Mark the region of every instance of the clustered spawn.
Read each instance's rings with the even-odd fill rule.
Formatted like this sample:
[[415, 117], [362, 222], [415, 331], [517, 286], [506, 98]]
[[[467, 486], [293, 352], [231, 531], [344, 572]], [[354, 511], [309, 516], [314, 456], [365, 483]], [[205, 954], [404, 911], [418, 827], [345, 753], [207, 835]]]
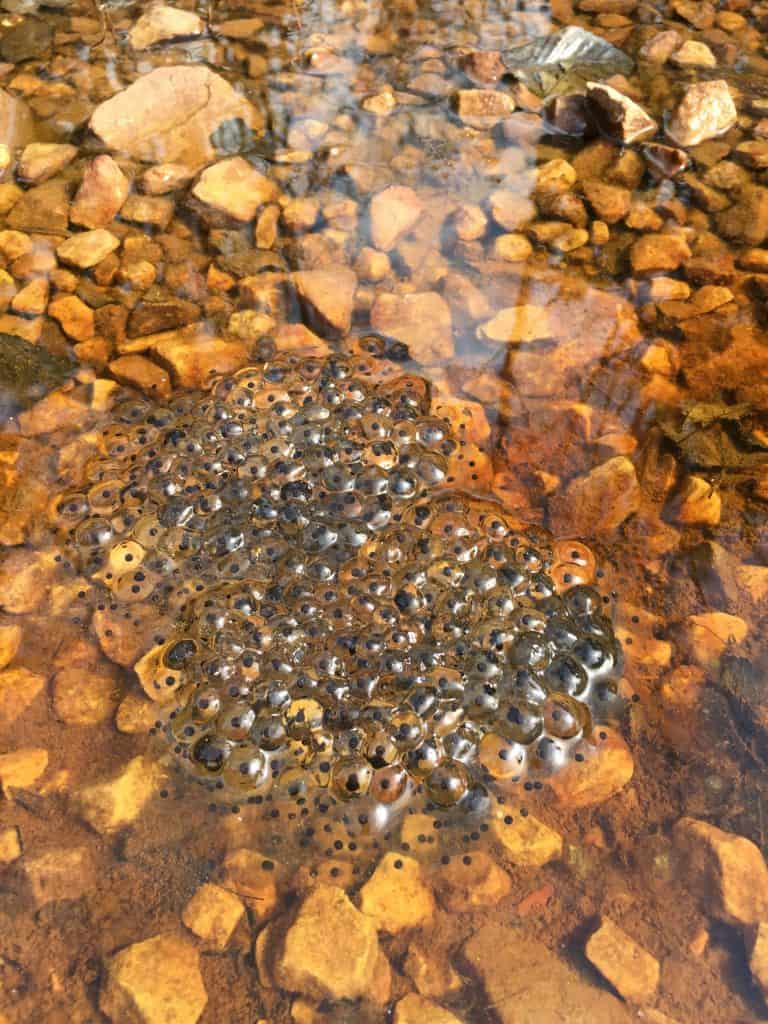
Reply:
[[494, 503], [451, 491], [449, 459], [460, 445], [444, 420], [430, 414], [429, 385], [415, 376], [375, 385], [367, 362], [278, 360], [219, 381], [210, 393], [176, 395], [165, 405], [134, 397], [117, 405], [102, 454], [88, 467], [89, 491], [57, 496], [52, 512], [80, 571], [105, 587], [114, 608], [150, 601], [176, 628], [135, 665], [142, 687], [166, 711], [158, 729], [188, 772], [229, 801], [268, 804], [271, 816], [283, 800], [305, 811], [291, 814], [302, 829], [312, 808], [380, 831], [390, 827], [395, 812], [416, 804], [438, 815], [453, 808], [479, 815], [513, 784], [561, 769], [595, 725], [617, 714], [621, 654], [599, 592], [590, 585], [598, 572], [592, 552], [579, 542], [555, 542], [543, 529], [516, 524]]

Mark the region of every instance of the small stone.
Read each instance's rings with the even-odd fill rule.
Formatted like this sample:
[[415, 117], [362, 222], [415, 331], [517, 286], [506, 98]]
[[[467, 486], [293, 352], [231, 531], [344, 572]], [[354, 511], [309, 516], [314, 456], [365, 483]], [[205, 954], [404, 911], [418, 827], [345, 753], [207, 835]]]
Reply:
[[259, 18], [252, 17], [250, 18], [243, 18], [229, 19], [213, 26], [213, 30], [217, 35], [221, 35], [229, 39], [248, 40], [252, 40], [261, 30], [264, 26], [264, 21]]
[[351, 269], [342, 266], [295, 272], [291, 279], [305, 314], [305, 321], [310, 328], [320, 334], [346, 334], [350, 329], [357, 285], [357, 276]]
[[466, 76], [478, 85], [493, 85], [506, 74], [506, 69], [499, 51], [495, 50], [484, 51], [474, 50], [461, 56], [458, 64]]
[[517, 233], [507, 233], [498, 236], [494, 241], [491, 253], [491, 258], [512, 262], [524, 262], [529, 259], [533, 252], [533, 248], [525, 235]]
[[764, 997], [768, 997], [768, 921], [760, 921], [754, 932], [754, 939], [750, 956], [749, 964], [752, 975], [762, 992]]
[[740, 617], [722, 612], [708, 612], [703, 614], [688, 616], [685, 627], [685, 644], [693, 661], [707, 671], [714, 672], [718, 669], [721, 655], [728, 647], [740, 644], [745, 640], [748, 630], [746, 622]]
[[46, 681], [45, 677], [32, 672], [25, 668], [19, 667], [7, 669], [0, 673], [0, 726], [8, 726], [15, 722], [32, 703], [42, 691]]
[[8, 552], [0, 565], [0, 606], [3, 610], [12, 614], [25, 614], [35, 611], [45, 598], [56, 571], [55, 554], [51, 551], [36, 551], [21, 548]]
[[586, 954], [589, 960], [611, 984], [623, 998], [632, 1003], [643, 1004], [652, 1000], [658, 986], [660, 971], [659, 962], [633, 940], [626, 933], [607, 918], [603, 918], [598, 929], [591, 935], [586, 945]]
[[52, 687], [54, 712], [59, 720], [67, 724], [84, 726], [93, 725], [111, 718], [117, 705], [117, 696], [119, 692], [120, 678], [112, 666], [100, 659], [98, 654], [86, 661], [59, 669], [54, 678]]
[[454, 913], [462, 913], [473, 908], [494, 906], [510, 893], [511, 887], [510, 876], [484, 851], [474, 851], [470, 854], [453, 856], [447, 865], [443, 866], [435, 879], [435, 886], [438, 898], [445, 909]]
[[393, 1024], [463, 1024], [462, 1019], [444, 1008], [417, 994], [411, 993], [398, 1001], [395, 1006]]
[[768, 236], [768, 189], [755, 185], [748, 185], [742, 190], [736, 203], [716, 216], [717, 229], [728, 239], [734, 239], [751, 246], [761, 245]]
[[441, 998], [457, 991], [462, 987], [462, 979], [451, 965], [446, 956], [440, 954], [435, 951], [431, 942], [423, 942], [418, 939], [409, 943], [407, 956], [404, 965], [405, 974], [411, 979], [420, 994], [428, 998]]
[[175, 383], [181, 387], [198, 388], [210, 387], [215, 377], [235, 372], [248, 362], [248, 350], [241, 342], [225, 340], [209, 334], [203, 325], [194, 324], [176, 331], [170, 331], [150, 336], [151, 347], [159, 359], [170, 368]]
[[452, 319], [450, 308], [443, 298], [436, 292], [417, 292], [404, 295], [383, 293], [378, 296], [371, 310], [371, 325], [373, 329], [398, 340], [407, 345], [412, 358], [423, 364], [443, 362], [451, 358], [454, 351]]
[[674, 845], [681, 855], [681, 877], [689, 889], [697, 894], [706, 909], [729, 924], [740, 926], [750, 926], [768, 920], [768, 868], [758, 847], [748, 839], [720, 829], [706, 822], [687, 817], [679, 820], [673, 828]]
[[120, 243], [119, 239], [105, 229], [100, 228], [73, 235], [58, 246], [56, 253], [61, 261], [82, 269], [87, 269], [94, 266], [119, 247]]
[[572, 480], [564, 493], [555, 497], [552, 502], [550, 514], [557, 531], [567, 535], [573, 530], [580, 534], [611, 533], [640, 508], [641, 492], [634, 465], [626, 456], [617, 456], [597, 466], [586, 475]]
[[207, 944], [218, 950], [224, 950], [245, 911], [242, 901], [231, 892], [212, 883], [206, 883], [198, 888], [182, 912], [182, 920], [185, 926]]
[[610, 138], [625, 144], [631, 143], [656, 133], [658, 125], [641, 106], [616, 89], [603, 83], [587, 82], [587, 95], [590, 109], [593, 113], [603, 134]]
[[585, 197], [597, 216], [608, 224], [615, 224], [624, 218], [630, 210], [631, 194], [629, 189], [594, 179], [591, 179], [583, 182], [582, 186]]
[[95, 334], [93, 310], [75, 295], [64, 295], [54, 300], [49, 304], [48, 311], [49, 315], [60, 324], [63, 331], [70, 337], [79, 342], [86, 341]]
[[507, 344], [520, 344], [550, 338], [552, 334], [549, 312], [545, 307], [523, 304], [502, 309], [489, 321], [478, 328], [478, 335], [488, 341]]
[[78, 152], [77, 147], [67, 144], [45, 143], [30, 143], [22, 152], [18, 165], [18, 175], [21, 180], [36, 185], [48, 180], [69, 164], [76, 157]]
[[81, 183], [75, 196], [70, 213], [70, 222], [91, 229], [104, 228], [117, 216], [128, 196], [130, 186], [128, 180], [114, 160], [106, 153], [95, 158], [86, 169]]
[[303, 899], [294, 922], [289, 927], [285, 936], [282, 952], [275, 965], [275, 980], [282, 988], [319, 999], [356, 999], [366, 995], [371, 987], [377, 967], [379, 952], [376, 923], [355, 908], [342, 889], [333, 886], [319, 885]]
[[136, 50], [143, 50], [160, 43], [176, 39], [197, 37], [204, 34], [205, 26], [201, 18], [192, 12], [163, 5], [156, 5], [150, 7], [137, 21], [128, 34], [130, 45]]
[[661, 271], [670, 271], [677, 270], [692, 254], [687, 242], [681, 235], [673, 234], [646, 234], [637, 239], [633, 244], [630, 251], [630, 256], [633, 272], [640, 274]]
[[227, 889], [233, 891], [247, 902], [256, 920], [264, 920], [272, 915], [278, 904], [275, 863], [253, 849], [241, 848], [228, 853], [222, 865], [223, 882]]
[[372, 242], [377, 249], [387, 252], [395, 248], [400, 239], [407, 235], [420, 219], [424, 211], [424, 207], [417, 193], [410, 187], [393, 185], [374, 196], [370, 204], [371, 234]]
[[37, 908], [54, 901], [78, 899], [95, 886], [95, 880], [93, 866], [88, 849], [84, 847], [54, 848], [33, 857], [25, 857], [23, 864], [24, 875], [30, 887], [34, 903]]
[[141, 355], [136, 354], [123, 356], [111, 361], [107, 366], [115, 379], [127, 385], [136, 387], [150, 395], [161, 397], [167, 397], [171, 392], [171, 383], [169, 374], [154, 362]]
[[481, 128], [493, 127], [499, 121], [513, 113], [515, 105], [513, 99], [508, 94], [493, 90], [473, 89], [459, 90], [456, 96], [456, 108], [459, 118], [470, 127]]
[[491, 823], [492, 830], [502, 846], [511, 863], [519, 867], [539, 867], [561, 857], [563, 842], [561, 835], [530, 814], [522, 815], [518, 809], [502, 808], [494, 817]]
[[21, 626], [14, 624], [4, 624], [0, 626], [0, 669], [4, 669], [13, 659], [18, 651], [22, 636], [22, 630]]
[[120, 211], [121, 219], [127, 221], [142, 225], [148, 225], [164, 229], [169, 225], [173, 217], [175, 206], [173, 199], [162, 196], [155, 196], [132, 194], [127, 197]]
[[115, 726], [119, 732], [130, 735], [141, 734], [147, 734], [154, 725], [157, 719], [157, 710], [156, 705], [145, 697], [137, 694], [128, 694], [119, 704], [115, 717]]
[[69, 206], [69, 193], [67, 185], [59, 179], [54, 179], [43, 184], [30, 188], [19, 196], [6, 218], [6, 226], [11, 229], [30, 232], [65, 234], [68, 228]]
[[81, 788], [76, 794], [74, 799], [76, 812], [98, 833], [108, 835], [134, 822], [155, 791], [162, 776], [162, 772], [158, 764], [148, 758], [138, 756], [129, 761], [122, 771], [110, 780]]
[[[0, 58], [11, 63], [20, 63], [25, 60], [36, 59], [43, 59], [49, 56], [53, 37], [53, 30], [44, 18], [27, 17], [8, 28], [6, 28], [0, 41]], [[15, 9], [5, 4], [5, 11]]]
[[140, 186], [142, 191], [151, 196], [163, 195], [180, 189], [189, 184], [195, 175], [194, 170], [182, 164], [159, 164], [146, 170], [140, 180]]
[[678, 16], [700, 30], [710, 29], [714, 25], [716, 12], [714, 6], [707, 0], [673, 0], [672, 7]]
[[570, 761], [549, 783], [560, 804], [571, 809], [598, 805], [607, 801], [620, 792], [630, 781], [634, 772], [634, 762], [630, 751], [620, 734], [607, 727], [599, 728], [597, 735], [598, 741], [597, 745], [582, 743], [578, 751], [583, 759]]
[[671, 62], [680, 67], [717, 67], [717, 59], [706, 44], [692, 40], [688, 40], [671, 56]]
[[183, 935], [173, 932], [168, 932], [128, 946], [107, 960], [107, 978], [99, 997], [99, 1009], [115, 1024], [196, 1024], [205, 1009], [207, 996], [199, 965], [200, 955], [193, 942]]
[[22, 856], [21, 838], [18, 827], [11, 827], [0, 829], [0, 864], [8, 864], [12, 863]]
[[497, 189], [489, 195], [489, 203], [492, 217], [497, 224], [508, 232], [516, 232], [536, 217], [536, 206], [529, 197], [506, 189]]
[[253, 220], [259, 208], [274, 199], [278, 193], [278, 188], [275, 183], [255, 169], [248, 161], [241, 157], [233, 157], [214, 164], [203, 172], [191, 192], [200, 202], [241, 222]]
[[643, 44], [639, 51], [639, 57], [644, 60], [660, 64], [664, 64], [680, 46], [681, 40], [679, 33], [673, 30], [666, 30], [655, 34]]
[[430, 890], [424, 882], [420, 863], [413, 858], [389, 852], [382, 858], [372, 876], [360, 891], [360, 906], [363, 913], [373, 918], [379, 930], [394, 934], [406, 929], [422, 926], [432, 919], [434, 911], [434, 899]]
[[326, 341], [315, 334], [302, 324], [282, 324], [274, 332], [273, 337], [277, 351], [281, 353], [291, 353], [296, 352], [311, 358], [327, 358], [331, 353], [331, 348]]
[[675, 176], [685, 170], [689, 163], [689, 158], [685, 151], [676, 147], [672, 147], [657, 143], [649, 143], [644, 146], [642, 151], [651, 172], [656, 178], [667, 178]]
[[360, 251], [355, 268], [360, 278], [366, 281], [378, 282], [384, 280], [391, 272], [391, 264], [388, 254], [377, 250], [366, 245]]
[[[394, 111], [397, 106], [397, 99], [390, 88], [384, 88], [381, 92], [366, 97], [361, 103], [362, 110], [380, 117], [387, 117]], [[428, 83], [417, 82], [418, 85], [428, 85]], [[418, 86], [411, 83], [415, 89]], [[444, 80], [439, 79], [440, 83]], [[426, 78], [429, 76], [420, 76]]]
[[716, 525], [720, 523], [722, 504], [720, 494], [716, 487], [704, 478], [690, 474], [685, 479], [679, 492], [672, 501], [671, 512], [677, 522], [684, 524], [693, 524]]
[[23, 748], [0, 755], [0, 785], [7, 795], [10, 789], [29, 789], [44, 773], [48, 764], [48, 752], [43, 748]]
[[48, 305], [49, 291], [49, 284], [47, 278], [37, 278], [20, 290], [14, 297], [11, 303], [11, 309], [16, 313], [27, 316], [41, 316], [46, 310]]
[[585, 134], [588, 126], [588, 111], [586, 98], [583, 94], [575, 93], [555, 97], [547, 104], [546, 111], [547, 124], [558, 133], [579, 138]]
[[723, 134], [736, 123], [737, 113], [727, 82], [723, 80], [711, 80], [694, 83], [688, 87], [677, 109], [667, 130], [668, 135], [676, 145], [687, 147], [696, 146], [707, 140]]

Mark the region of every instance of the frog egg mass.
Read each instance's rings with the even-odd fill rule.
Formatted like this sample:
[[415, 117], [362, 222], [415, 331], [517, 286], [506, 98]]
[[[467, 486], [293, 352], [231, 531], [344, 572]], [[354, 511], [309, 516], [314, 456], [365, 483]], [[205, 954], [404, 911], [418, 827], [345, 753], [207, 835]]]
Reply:
[[437, 826], [474, 821], [512, 790], [562, 769], [595, 728], [620, 713], [621, 653], [595, 583], [595, 556], [582, 542], [556, 541], [542, 528], [521, 525], [494, 503], [451, 490], [451, 462], [461, 446], [446, 421], [431, 414], [429, 384], [413, 376], [376, 383], [366, 362], [333, 360], [277, 360], [218, 381], [209, 393], [180, 393], [164, 404], [136, 397], [122, 398], [112, 411], [103, 450], [87, 467], [88, 489], [56, 495], [51, 505], [51, 518], [79, 572], [93, 580], [94, 600], [118, 612], [139, 602], [157, 608], [157, 621], [171, 624], [134, 666], [142, 688], [158, 705], [157, 741], [174, 762], [222, 803], [257, 806], [260, 816], [289, 822], [300, 839], [346, 827], [345, 842], [358, 833], [388, 835], [399, 815], [416, 808], [432, 815]]

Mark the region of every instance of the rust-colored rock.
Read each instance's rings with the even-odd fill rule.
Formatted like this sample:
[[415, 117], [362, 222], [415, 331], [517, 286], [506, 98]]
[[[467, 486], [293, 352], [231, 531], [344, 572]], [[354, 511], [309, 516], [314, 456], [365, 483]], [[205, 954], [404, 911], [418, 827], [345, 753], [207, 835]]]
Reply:
[[91, 229], [104, 228], [116, 217], [129, 194], [129, 182], [115, 161], [108, 154], [102, 154], [94, 159], [87, 167], [71, 208], [70, 221], [74, 224]]
[[371, 236], [374, 246], [379, 250], [388, 251], [396, 247], [398, 241], [413, 228], [422, 215], [424, 207], [415, 190], [404, 186], [393, 185], [373, 197], [370, 208], [371, 226]]
[[371, 310], [371, 324], [374, 329], [406, 344], [412, 357], [419, 362], [426, 364], [448, 360], [453, 354], [454, 348], [450, 307], [437, 292], [424, 292], [404, 295], [380, 294]]

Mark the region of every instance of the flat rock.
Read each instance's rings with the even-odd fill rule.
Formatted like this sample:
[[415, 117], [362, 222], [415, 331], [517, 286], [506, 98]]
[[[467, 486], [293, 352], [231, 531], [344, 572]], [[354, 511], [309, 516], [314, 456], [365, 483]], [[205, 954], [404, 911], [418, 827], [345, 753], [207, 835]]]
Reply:
[[586, 955], [589, 960], [611, 984], [621, 996], [629, 1002], [643, 1004], [653, 1000], [659, 983], [660, 969], [658, 961], [609, 919], [603, 918], [598, 928], [590, 937], [586, 945]]
[[291, 278], [308, 326], [319, 335], [347, 333], [350, 329], [358, 276], [351, 270], [342, 266], [295, 272]]
[[455, 99], [456, 110], [460, 119], [470, 127], [481, 128], [493, 127], [499, 121], [509, 116], [515, 109], [514, 101], [511, 96], [500, 91], [488, 89], [464, 89], [457, 92]]
[[726, 649], [744, 642], [748, 632], [747, 623], [741, 617], [724, 612], [706, 612], [690, 616], [686, 621], [683, 636], [683, 645], [692, 661], [708, 672], [717, 673], [721, 656]]
[[376, 194], [370, 204], [371, 234], [373, 245], [381, 251], [389, 251], [395, 248], [399, 240], [413, 228], [424, 212], [424, 207], [417, 193], [409, 187], [393, 185]]
[[[136, 159], [156, 163], [172, 162], [197, 167], [215, 158], [216, 152], [209, 138], [223, 122], [239, 119], [256, 132], [263, 127], [263, 116], [221, 77], [203, 66], [181, 65], [158, 68], [139, 78], [127, 88], [98, 106], [91, 117], [90, 127], [110, 149], [128, 154]], [[169, 122], [169, 110], [174, 113]]]
[[275, 198], [279, 190], [276, 184], [253, 167], [248, 161], [241, 157], [234, 157], [216, 163], [204, 170], [194, 188], [192, 193], [200, 202], [239, 221], [246, 222], [252, 220], [261, 206]]
[[194, 388], [209, 388], [216, 376], [235, 372], [248, 362], [248, 349], [241, 342], [225, 340], [209, 333], [203, 324], [193, 324], [186, 328], [150, 336], [150, 346], [160, 360], [171, 370], [174, 381], [178, 386]]
[[0, 41], [0, 58], [10, 63], [19, 63], [26, 60], [44, 58], [49, 55], [53, 39], [53, 30], [45, 19], [32, 17], [26, 17], [17, 24], [5, 30]]
[[747, 838], [722, 830], [706, 822], [687, 817], [679, 820], [673, 828], [674, 845], [681, 855], [681, 879], [688, 888], [698, 896], [705, 910], [731, 924], [749, 926], [768, 920], [768, 868], [758, 847]]
[[218, 950], [225, 948], [245, 911], [245, 905], [235, 894], [215, 884], [205, 883], [197, 889], [182, 912], [182, 920], [186, 927], [207, 944]]
[[23, 548], [17, 548], [6, 553], [0, 564], [0, 607], [5, 611], [12, 614], [26, 614], [34, 611], [43, 603], [56, 572], [55, 554], [51, 551], [34, 551]]
[[319, 999], [357, 999], [367, 994], [372, 985], [377, 966], [379, 952], [376, 923], [355, 908], [341, 888], [319, 884], [303, 901], [285, 936], [282, 954], [275, 965], [275, 981], [285, 989]]
[[52, 684], [53, 706], [57, 718], [66, 724], [86, 726], [105, 721], [112, 717], [116, 708], [121, 681], [118, 671], [99, 656], [63, 667], [57, 671]]
[[96, 157], [86, 168], [82, 181], [75, 196], [70, 213], [70, 220], [73, 224], [92, 229], [105, 228], [120, 211], [128, 196], [130, 186], [128, 180], [112, 157], [107, 154], [103, 154]]
[[561, 835], [531, 814], [522, 815], [518, 809], [502, 808], [494, 817], [491, 823], [491, 828], [510, 862], [519, 867], [539, 867], [561, 857], [563, 845], [563, 840]]
[[6, 865], [12, 863], [20, 858], [22, 854], [21, 837], [18, 827], [13, 826], [6, 828], [0, 829], [0, 864]]
[[568, 534], [588, 535], [613, 532], [640, 508], [641, 491], [634, 465], [626, 456], [615, 456], [591, 470], [587, 475], [573, 479], [564, 492], [556, 496], [551, 503], [551, 517], [557, 533]]
[[196, 304], [182, 299], [171, 298], [165, 301], [153, 302], [138, 302], [131, 311], [127, 324], [127, 333], [129, 338], [137, 338], [185, 327], [199, 320], [200, 310]]
[[448, 361], [453, 355], [454, 347], [451, 310], [445, 300], [437, 292], [423, 292], [404, 295], [381, 293], [372, 307], [370, 316], [372, 328], [407, 345], [412, 358], [423, 364]]
[[278, 905], [278, 893], [275, 862], [255, 850], [244, 847], [229, 852], [222, 865], [222, 885], [230, 892], [235, 893], [248, 903], [255, 920], [260, 921], [270, 917]]
[[362, 888], [360, 894], [360, 906], [363, 913], [373, 918], [380, 930], [394, 934], [406, 929], [424, 925], [432, 918], [434, 911], [434, 898], [430, 889], [425, 883], [420, 863], [416, 859], [394, 853], [388, 853], [382, 858], [371, 877]]
[[448, 910], [454, 913], [462, 913], [474, 908], [495, 906], [511, 891], [511, 882], [509, 874], [501, 868], [491, 856], [483, 851], [477, 850], [466, 858], [459, 856], [451, 857], [450, 862], [442, 867], [434, 882], [439, 902]]
[[77, 156], [78, 150], [76, 146], [67, 144], [45, 143], [31, 143], [24, 148], [18, 163], [18, 175], [21, 180], [34, 184], [39, 184], [52, 177], [69, 164]]
[[597, 747], [583, 743], [579, 751], [584, 756], [582, 761], [572, 760], [550, 780], [549, 784], [560, 804], [570, 809], [599, 805], [617, 795], [631, 780], [634, 773], [634, 762], [631, 752], [620, 734], [605, 726], [599, 730], [600, 741]]
[[510, 344], [520, 344], [549, 338], [552, 334], [549, 311], [544, 307], [526, 304], [501, 309], [493, 318], [478, 329], [479, 336], [489, 341]]
[[628, 144], [655, 134], [658, 129], [658, 124], [641, 106], [616, 89], [603, 83], [589, 82], [587, 86], [588, 103], [603, 134], [624, 144]]
[[19, 231], [63, 234], [67, 231], [69, 214], [69, 193], [68, 186], [60, 180], [53, 180], [29, 189], [22, 194], [11, 210], [6, 219], [6, 226]]
[[150, 7], [137, 21], [128, 34], [130, 45], [137, 50], [143, 50], [160, 43], [175, 39], [196, 37], [205, 33], [205, 26], [201, 18], [192, 12], [164, 5], [156, 5]]
[[396, 1005], [393, 1018], [394, 1024], [462, 1024], [462, 1020], [453, 1013], [433, 1002], [419, 995], [412, 993], [399, 1000]]
[[688, 87], [667, 129], [667, 134], [676, 145], [686, 147], [696, 146], [707, 140], [718, 137], [730, 129], [735, 124], [738, 114], [729, 87], [725, 80], [698, 81]]
[[37, 908], [54, 901], [78, 899], [95, 886], [95, 874], [88, 847], [66, 847], [52, 849], [23, 859], [23, 871], [31, 892], [34, 903]]
[[37, 780], [43, 775], [47, 767], [49, 758], [48, 751], [43, 748], [24, 747], [0, 755], [0, 788], [6, 792], [11, 789], [26, 789], [32, 787]]
[[185, 936], [175, 932], [168, 932], [129, 946], [106, 960], [107, 975], [106, 982], [100, 994], [99, 1008], [115, 1024], [196, 1024], [202, 1014], [207, 1002], [207, 995], [200, 970], [200, 955], [193, 942]]
[[749, 963], [752, 976], [762, 991], [764, 998], [768, 996], [768, 922], [764, 921], [758, 924], [754, 932], [754, 936]]
[[59, 258], [62, 262], [82, 269], [87, 269], [94, 266], [119, 247], [120, 241], [114, 234], [102, 228], [92, 230], [74, 234], [59, 245], [56, 251]]
[[102, 834], [110, 834], [134, 822], [155, 791], [162, 775], [160, 767], [149, 758], [138, 756], [129, 761], [118, 775], [109, 780], [83, 787], [75, 794], [74, 803], [77, 813], [91, 825], [94, 830]]
[[497, 924], [487, 924], [479, 929], [464, 945], [465, 957], [481, 980], [491, 1007], [502, 1024], [578, 1024], [628, 1024], [632, 1018], [621, 1002], [611, 994], [588, 984], [572, 969], [541, 943], [526, 936], [522, 930]]

